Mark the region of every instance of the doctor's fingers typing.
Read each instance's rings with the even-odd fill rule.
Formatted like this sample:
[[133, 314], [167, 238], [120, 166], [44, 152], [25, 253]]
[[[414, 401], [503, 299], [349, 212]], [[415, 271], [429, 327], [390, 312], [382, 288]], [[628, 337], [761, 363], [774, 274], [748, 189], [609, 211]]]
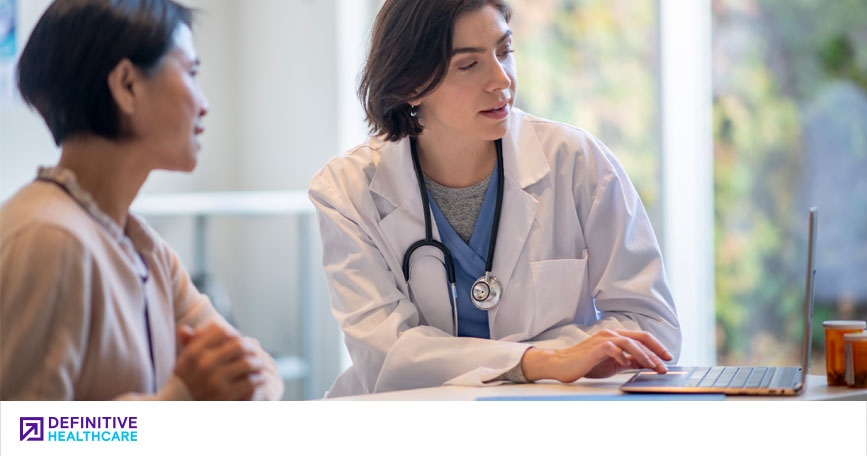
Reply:
[[604, 329], [584, 341], [565, 349], [555, 350], [545, 350], [531, 347], [525, 354], [521, 365], [527, 380], [553, 379], [563, 382], [571, 382], [583, 377], [603, 377], [616, 373], [618, 364], [622, 368], [649, 368], [661, 373], [667, 372], [663, 360], [669, 361], [674, 358], [651, 334], [643, 331], [617, 330]]
[[[650, 368], [664, 374], [667, 370], [663, 362], [673, 360], [672, 356], [651, 333], [640, 331], [616, 329], [614, 330], [603, 330], [591, 337], [595, 341], [600, 341], [609, 351], [614, 353], [615, 360], [621, 365], [631, 368]], [[590, 376], [594, 376], [591, 372]]]

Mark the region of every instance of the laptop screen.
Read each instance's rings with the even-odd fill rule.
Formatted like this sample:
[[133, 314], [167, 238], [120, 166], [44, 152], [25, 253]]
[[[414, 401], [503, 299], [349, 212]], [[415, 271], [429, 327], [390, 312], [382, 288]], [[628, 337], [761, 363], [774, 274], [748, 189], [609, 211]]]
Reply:
[[818, 207], [811, 207], [809, 215], [808, 251], [804, 305], [804, 320], [802, 354], [802, 377], [801, 381], [802, 389], [806, 383], [806, 376], [808, 375], [811, 353], [812, 322], [813, 312], [814, 290], [814, 284], [816, 272], [814, 264], [815, 258], [818, 217]]

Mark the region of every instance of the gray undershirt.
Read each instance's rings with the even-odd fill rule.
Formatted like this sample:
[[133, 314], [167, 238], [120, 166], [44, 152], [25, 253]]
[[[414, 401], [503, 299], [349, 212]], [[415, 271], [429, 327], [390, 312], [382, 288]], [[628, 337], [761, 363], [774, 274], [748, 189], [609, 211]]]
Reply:
[[438, 207], [451, 226], [464, 241], [469, 243], [488, 188], [491, 180], [491, 174], [482, 181], [469, 187], [459, 188], [446, 187], [435, 182], [425, 175], [425, 183], [430, 194]]
[[[473, 186], [461, 188], [455, 188], [443, 186], [435, 182], [425, 175], [424, 180], [430, 194], [448, 222], [461, 238], [468, 243], [472, 235], [491, 180], [491, 175]], [[513, 368], [499, 376], [486, 382], [505, 381], [516, 383], [528, 383], [523, 373], [520, 360]]]

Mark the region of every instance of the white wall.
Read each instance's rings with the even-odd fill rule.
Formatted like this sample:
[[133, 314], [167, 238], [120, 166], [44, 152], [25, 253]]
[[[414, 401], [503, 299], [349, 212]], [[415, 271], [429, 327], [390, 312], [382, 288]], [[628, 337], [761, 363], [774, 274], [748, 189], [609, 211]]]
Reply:
[[[215, 169], [201, 169], [205, 178], [194, 190], [305, 190], [315, 172], [331, 157], [339, 153], [336, 86], [337, 74], [337, 38], [335, 1], [287, 0], [226, 0], [221, 2], [200, 1], [204, 11], [200, 19], [199, 46], [204, 62], [201, 74], [220, 72], [213, 87], [204, 87], [212, 101], [212, 113], [227, 113], [226, 122], [215, 125], [227, 138], [229, 160], [222, 161]], [[312, 352], [317, 364], [314, 368], [316, 389], [305, 394], [320, 396], [338, 374], [339, 332], [331, 316], [321, 268], [313, 270], [308, 283], [299, 283], [302, 271], [297, 259], [304, 247], [311, 248], [315, 260], [319, 259], [318, 232], [313, 228], [312, 246], [299, 245], [298, 220], [290, 217], [267, 217], [254, 219], [213, 220], [210, 251], [213, 255], [213, 271], [228, 289], [239, 327], [260, 338], [264, 346], [279, 354], [303, 354], [301, 331], [317, 331]], [[306, 292], [317, 301], [317, 312], [305, 321], [297, 304]], [[287, 398], [305, 397], [299, 385], [289, 385]], [[225, 145], [209, 143], [218, 155]], [[220, 108], [215, 97], [222, 97], [226, 105]], [[213, 60], [216, 68], [212, 71], [208, 63]]]
[[[59, 156], [49, 133], [40, 117], [26, 108], [21, 102], [12, 102], [0, 101], [0, 200], [5, 200], [18, 188], [34, 178], [38, 164], [49, 164], [55, 162]], [[25, 0], [18, 2], [18, 17], [17, 40], [19, 53], [37, 20], [51, 0]]]
[[[240, 31], [237, 44], [240, 50], [235, 57], [238, 66], [237, 103], [235, 130], [241, 147], [237, 150], [236, 180], [240, 190], [265, 190], [306, 189], [313, 174], [331, 157], [337, 154], [337, 97], [334, 91], [337, 65], [335, 1], [283, 0], [253, 0], [238, 3], [235, 22]], [[237, 264], [224, 264], [223, 277], [232, 277], [233, 302], [246, 306], [246, 314], [240, 317], [238, 324], [264, 336], [262, 342], [297, 355], [301, 349], [300, 325], [313, 325], [323, 329], [315, 340], [318, 344], [313, 349], [321, 363], [314, 373], [319, 384], [316, 395], [321, 395], [338, 373], [338, 330], [330, 315], [327, 295], [321, 292], [324, 280], [320, 268], [316, 268], [314, 283], [298, 283], [302, 272], [295, 260], [304, 246], [298, 245], [298, 225], [296, 219], [251, 220], [239, 229], [235, 239], [225, 239], [241, 249], [236, 256]], [[312, 320], [304, 322], [296, 304], [304, 291], [315, 291], [320, 310]], [[319, 248], [315, 245], [314, 258], [320, 258]]]

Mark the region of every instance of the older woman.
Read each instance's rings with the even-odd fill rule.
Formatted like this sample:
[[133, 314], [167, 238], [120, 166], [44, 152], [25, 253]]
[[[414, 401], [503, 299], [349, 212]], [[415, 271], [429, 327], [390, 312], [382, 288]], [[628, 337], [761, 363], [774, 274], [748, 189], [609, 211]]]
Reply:
[[62, 153], [58, 165], [40, 169], [36, 180], [18, 191], [0, 211], [0, 399], [36, 399], [279, 399], [283, 387], [274, 362], [255, 341], [241, 336], [215, 311], [207, 297], [196, 290], [174, 251], [144, 221], [129, 213], [129, 206], [152, 170], [191, 171], [196, 165], [207, 102], [195, 79], [199, 64], [192, 38], [190, 10], [170, 0], [55, 0], [38, 22], [21, 56], [17, 79], [23, 99], [41, 114]]

